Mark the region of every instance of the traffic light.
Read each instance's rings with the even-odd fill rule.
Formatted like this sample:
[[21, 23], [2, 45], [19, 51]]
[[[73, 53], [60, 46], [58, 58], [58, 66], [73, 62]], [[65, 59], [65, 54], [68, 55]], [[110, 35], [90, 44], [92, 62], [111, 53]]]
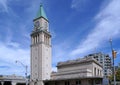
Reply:
[[117, 51], [113, 50], [112, 49], [112, 54], [113, 58], [116, 58]]

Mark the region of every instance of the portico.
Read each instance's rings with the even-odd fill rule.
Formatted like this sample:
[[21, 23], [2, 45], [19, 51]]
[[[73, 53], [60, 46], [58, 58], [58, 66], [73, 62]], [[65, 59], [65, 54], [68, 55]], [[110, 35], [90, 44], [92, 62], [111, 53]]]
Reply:
[[21, 76], [9, 75], [0, 75], [0, 85], [25, 85], [25, 78]]

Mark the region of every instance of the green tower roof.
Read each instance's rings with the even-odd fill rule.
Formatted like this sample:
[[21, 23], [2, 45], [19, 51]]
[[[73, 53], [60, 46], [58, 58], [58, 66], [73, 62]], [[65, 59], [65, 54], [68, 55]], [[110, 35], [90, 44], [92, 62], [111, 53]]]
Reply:
[[45, 12], [43, 7], [42, 4], [41, 4], [38, 12], [36, 17], [34, 18], [36, 19], [42, 17], [48, 20], [48, 19]]

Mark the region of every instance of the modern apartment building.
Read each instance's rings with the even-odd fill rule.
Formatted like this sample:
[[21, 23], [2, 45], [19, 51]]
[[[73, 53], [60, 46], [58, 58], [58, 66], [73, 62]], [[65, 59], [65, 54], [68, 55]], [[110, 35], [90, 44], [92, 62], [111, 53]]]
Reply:
[[107, 54], [106, 54], [99, 52], [100, 53], [96, 53], [90, 54], [84, 57], [92, 57], [96, 59], [103, 67], [103, 73], [104, 77], [107, 77], [111, 75], [112, 73], [112, 64], [110, 56]]

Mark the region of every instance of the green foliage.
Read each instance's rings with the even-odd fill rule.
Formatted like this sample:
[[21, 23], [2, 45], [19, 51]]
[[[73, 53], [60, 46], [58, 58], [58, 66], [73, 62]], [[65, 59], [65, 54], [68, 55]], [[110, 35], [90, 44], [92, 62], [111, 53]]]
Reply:
[[110, 77], [109, 75], [109, 80], [112, 81], [113, 81], [113, 75], [111, 75]]
[[[119, 68], [115, 71], [116, 77], [116, 81], [120, 81], [120, 68]], [[114, 76], [113, 73], [110, 77], [109, 75], [109, 78], [112, 82], [114, 80]]]
[[116, 72], [116, 80], [119, 81], [120, 81], [120, 67]]

